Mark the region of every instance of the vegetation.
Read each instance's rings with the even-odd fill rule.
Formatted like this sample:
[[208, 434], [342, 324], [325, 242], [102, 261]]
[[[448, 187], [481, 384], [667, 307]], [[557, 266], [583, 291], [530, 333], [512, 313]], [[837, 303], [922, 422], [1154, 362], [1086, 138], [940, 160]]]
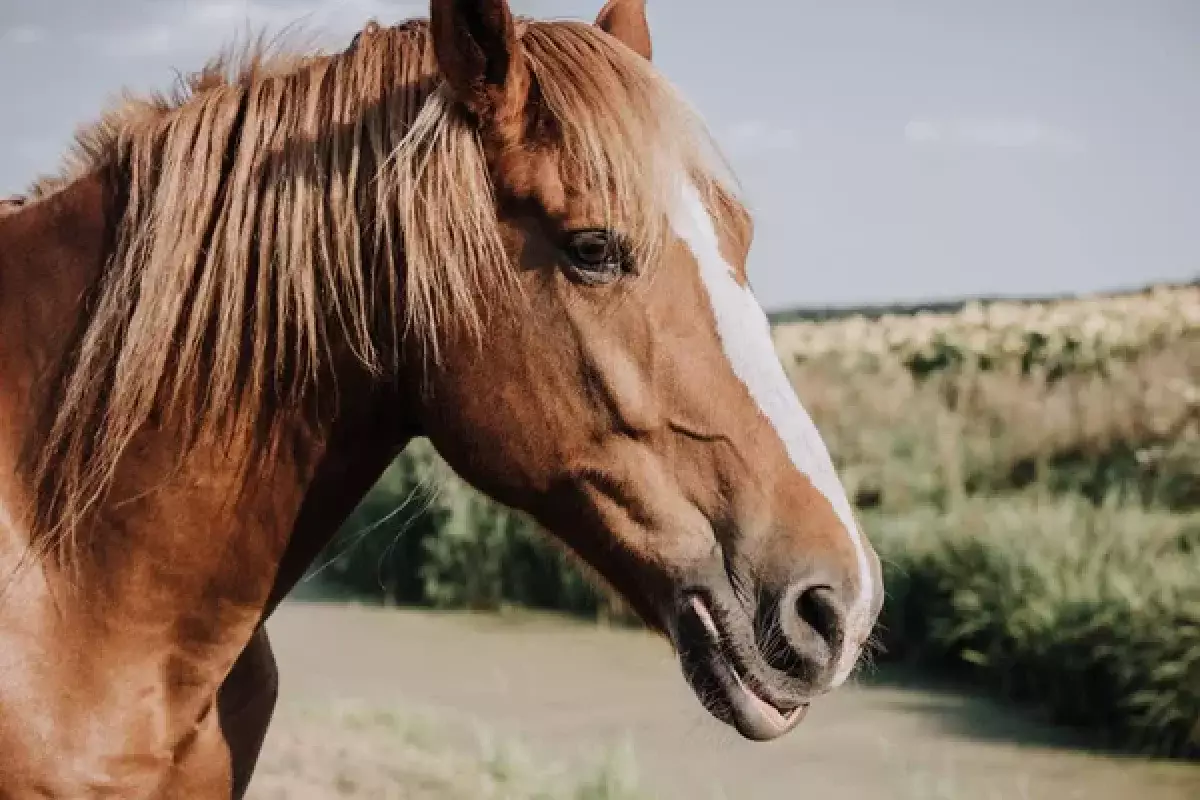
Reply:
[[[1200, 284], [1125, 295], [1035, 303], [966, 304], [955, 310], [782, 322], [775, 327], [777, 347], [806, 405], [825, 436], [885, 565], [889, 597], [880, 629], [885, 658], [906, 658], [968, 674], [1011, 698], [1038, 705], [1056, 720], [1102, 731], [1123, 745], [1179, 755], [1200, 755]], [[463, 486], [424, 445], [411, 447], [349, 521], [331, 550], [325, 577], [334, 584], [393, 602], [482, 609], [517, 603], [593, 616], [624, 617], [620, 604], [590, 586], [570, 562], [520, 515], [498, 508]]]
[[451, 609], [495, 610], [507, 605], [561, 611], [594, 618], [624, 616], [619, 600], [595, 588], [562, 548], [555, 544], [524, 516], [492, 502], [466, 485], [440, 460], [425, 440], [414, 442], [387, 471], [340, 531], [321, 562], [321, 582], [362, 597], [377, 597], [381, 602]]
[[561, 764], [533, 754], [519, 742], [496, 738], [490, 731], [477, 729], [474, 736], [463, 737], [452, 720], [406, 711], [345, 705], [335, 708], [305, 709], [284, 714], [276, 727], [281, 733], [268, 739], [248, 795], [252, 800], [297, 797], [319, 800], [352, 797], [405, 800], [639, 800], [648, 796], [639, 787], [636, 764], [628, 748], [614, 748], [592, 764]]
[[889, 656], [944, 666], [993, 686], [1009, 699], [1039, 704], [1052, 720], [1104, 733], [1110, 742], [1153, 753], [1197, 754], [1200, 700], [1200, 514], [1174, 514], [1110, 502], [1096, 506], [1079, 497], [1034, 497], [969, 500], [947, 513], [927, 508], [895, 516], [871, 515], [871, 535], [884, 559], [889, 602], [879, 631]]

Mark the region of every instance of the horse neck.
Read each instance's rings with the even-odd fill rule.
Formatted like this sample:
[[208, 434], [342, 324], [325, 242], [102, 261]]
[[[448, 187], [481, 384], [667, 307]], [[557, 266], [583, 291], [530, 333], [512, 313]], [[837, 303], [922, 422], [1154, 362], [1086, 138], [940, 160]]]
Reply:
[[267, 610], [289, 589], [406, 440], [401, 407], [361, 375], [340, 382], [338, 412], [322, 419], [296, 418], [266, 465], [251, 465], [256, 476], [244, 485], [229, 471], [230, 456], [219, 443], [195, 447], [180, 464], [181, 443], [169, 425], [142, 432], [119, 465], [111, 500], [97, 511], [70, 572], [50, 566], [21, 570], [29, 538], [19, 522], [33, 494], [18, 459], [27, 431], [38, 422], [34, 414], [86, 318], [87, 300], [104, 269], [120, 210], [120, 195], [100, 171], [0, 222], [0, 529], [0, 649], [7, 633], [33, 626], [20, 641], [45, 642], [50, 634], [35, 626], [53, 609], [55, 635], [65, 648], [87, 643], [98, 659], [177, 659], [197, 704], [217, 685]]
[[117, 198], [110, 192], [104, 174], [97, 172], [32, 206], [11, 209], [0, 217], [0, 502], [16, 503], [18, 488], [12, 485], [24, 434], [35, 422], [33, 395], [38, 385], [35, 376], [48, 375], [61, 360], [75, 330], [73, 321], [81, 318], [88, 291], [100, 273], [113, 238], [112, 219]]

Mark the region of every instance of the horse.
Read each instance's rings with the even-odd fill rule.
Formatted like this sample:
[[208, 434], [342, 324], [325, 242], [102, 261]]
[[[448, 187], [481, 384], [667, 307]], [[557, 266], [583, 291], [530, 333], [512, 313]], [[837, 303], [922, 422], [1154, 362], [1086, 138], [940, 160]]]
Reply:
[[0, 789], [6, 797], [240, 798], [251, 778], [278, 694], [276, 666], [264, 623], [388, 464], [415, 438], [425, 437], [460, 476], [496, 501], [530, 515], [675, 648], [684, 678], [710, 713], [750, 740], [774, 740], [797, 726], [811, 704], [843, 684], [861, 656], [883, 599], [879, 563], [850, 506], [829, 452], [781, 366], [746, 272], [754, 220], [703, 121], [654, 65], [644, 0], [611, 0], [593, 21], [518, 19], [504, 0], [431, 0], [429, 18], [366, 26], [345, 51], [299, 54], [257, 46], [222, 56], [166, 94], [126, 98], [80, 134], [69, 163], [0, 217]]

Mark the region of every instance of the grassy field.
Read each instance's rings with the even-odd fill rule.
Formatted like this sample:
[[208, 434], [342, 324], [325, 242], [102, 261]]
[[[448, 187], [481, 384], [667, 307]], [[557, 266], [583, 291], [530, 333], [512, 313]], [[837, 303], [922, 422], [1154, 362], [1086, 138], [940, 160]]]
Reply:
[[629, 628], [596, 625], [548, 614], [443, 612], [295, 602], [285, 604], [267, 625], [280, 662], [281, 700], [250, 795], [255, 800], [325, 800], [357, 798], [600, 800], [604, 798], [676, 800], [777, 800], [810, 796], [830, 800], [1189, 800], [1200, 795], [1200, 765], [1120, 756], [1089, 747], [1087, 737], [1048, 726], [980, 693], [923, 678], [906, 667], [871, 669], [842, 690], [816, 702], [804, 723], [782, 740], [767, 744], [747, 742], [705, 713], [682, 678], [677, 660], [663, 639]]
[[1006, 697], [1040, 706], [1055, 721], [1086, 727], [1138, 751], [1200, 755], [1200, 328], [1200, 287], [1189, 286], [1130, 295], [1042, 304], [969, 305], [957, 313], [792, 323], [776, 329], [778, 348], [838, 461], [885, 565], [889, 597], [880, 631], [890, 658], [908, 657], [979, 679]]
[[[774, 328], [779, 354], [829, 445], [867, 529], [885, 561], [889, 594], [880, 630], [884, 660], [904, 660], [969, 679], [1056, 721], [1081, 727], [1124, 747], [1191, 758], [1200, 755], [1200, 485], [1200, 284], [1123, 295], [1039, 303], [968, 304], [954, 311], [791, 320]], [[574, 567], [520, 516], [496, 507], [457, 481], [420, 442], [383, 477], [325, 557], [322, 578], [342, 591], [402, 604], [490, 610], [508, 605], [562, 610], [588, 617], [624, 618], [620, 603], [593, 590]]]
[[478, 729], [472, 738], [458, 734], [445, 720], [429, 713], [349, 702], [287, 710], [276, 720], [276, 732], [266, 750], [247, 800], [338, 800], [352, 796], [380, 800], [643, 800], [648, 797], [639, 787], [635, 766], [627, 752], [616, 749], [594, 764], [564, 764], [539, 755], [521, 742]]
[[778, 350], [828, 443], [860, 508], [881, 507], [893, 512], [924, 505], [943, 508], [968, 495], [998, 496], [1032, 487], [1059, 494], [1076, 492], [1096, 502], [1113, 493], [1122, 501], [1177, 510], [1200, 507], [1200, 286], [1185, 286], [1133, 295], [1047, 304], [970, 306], [957, 314], [790, 323], [775, 329]]

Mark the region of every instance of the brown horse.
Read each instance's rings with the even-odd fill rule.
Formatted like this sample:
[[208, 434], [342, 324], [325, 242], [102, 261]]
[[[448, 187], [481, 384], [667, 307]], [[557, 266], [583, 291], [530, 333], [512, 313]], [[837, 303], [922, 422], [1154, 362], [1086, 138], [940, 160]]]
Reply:
[[430, 20], [366, 29], [344, 53], [216, 64], [173, 96], [128, 101], [83, 135], [72, 166], [0, 218], [0, 793], [5, 797], [231, 797], [245, 790], [276, 698], [275, 667], [262, 623], [392, 458], [414, 437], [427, 436], [457, 472], [499, 501], [530, 513], [676, 645], [687, 678], [712, 714], [754, 740], [778, 737], [796, 725], [811, 701], [842, 683], [855, 664], [882, 602], [877, 559], [859, 529], [820, 436], [791, 390], [744, 274], [752, 227], [701, 124], [653, 66], [643, 0], [611, 0], [594, 24], [514, 20], [504, 0], [434, 0]]

